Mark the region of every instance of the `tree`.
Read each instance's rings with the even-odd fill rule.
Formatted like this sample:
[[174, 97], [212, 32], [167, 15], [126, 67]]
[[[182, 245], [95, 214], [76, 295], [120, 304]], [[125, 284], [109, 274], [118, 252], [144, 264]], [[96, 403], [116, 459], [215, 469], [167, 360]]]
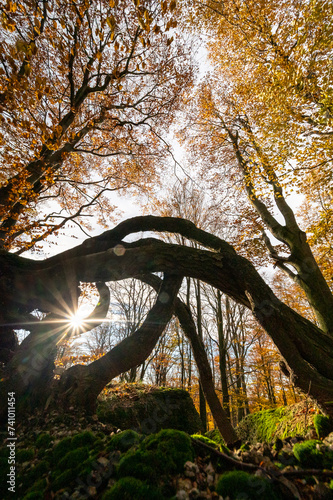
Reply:
[[0, 63], [0, 146], [1, 150], [0, 177], [0, 243], [3, 248], [11, 248], [21, 253], [71, 221], [83, 228], [88, 226], [89, 216], [98, 214], [98, 222], [107, 228], [112, 218], [113, 207], [108, 198], [109, 191], [129, 189], [149, 189], [157, 179], [161, 163], [167, 153], [159, 138], [161, 131], [167, 130], [172, 121], [183, 88], [191, 79], [191, 67], [188, 49], [179, 36], [169, 36], [169, 30], [177, 25], [173, 15], [176, 2], [143, 1], [119, 0], [86, 1], [68, 0], [9, 0], [1, 5], [0, 37], [2, 48]]
[[[213, 36], [209, 44], [211, 58], [215, 64], [213, 75], [202, 83], [189, 100], [189, 122], [183, 132], [196, 162], [202, 165], [202, 175], [211, 179], [224, 190], [226, 185], [219, 182], [222, 171], [233, 184], [241, 184], [251, 205], [246, 204], [245, 211], [255, 237], [265, 243], [273, 263], [291, 278], [305, 293], [321, 328], [332, 337], [333, 331], [333, 296], [313, 253], [305, 232], [286, 199], [292, 188], [301, 189], [310, 196], [314, 183], [319, 187], [331, 180], [332, 136], [330, 98], [323, 99], [331, 87], [331, 73], [323, 67], [330, 56], [332, 45], [331, 37], [326, 38], [332, 27], [332, 3], [320, 0], [309, 3], [287, 0], [281, 4], [276, 2], [210, 2], [204, 10], [199, 10], [205, 26]], [[268, 232], [281, 243], [274, 248]], [[297, 177], [297, 171], [305, 172], [303, 176]], [[249, 79], [244, 79], [245, 71]], [[223, 161], [223, 169], [218, 163]]]
[[[97, 237], [91, 238], [78, 247], [42, 261], [34, 261], [3, 251], [1, 255], [2, 266], [1, 295], [3, 302], [3, 322], [14, 324], [27, 322], [27, 315], [31, 321], [31, 310], [37, 309], [49, 314], [34, 327], [32, 332], [18, 348], [4, 370], [1, 388], [2, 394], [15, 391], [18, 398], [24, 394], [24, 400], [35, 405], [43, 405], [50, 394], [54, 383], [50, 366], [54, 358], [54, 347], [66, 328], [69, 298], [74, 297], [79, 281], [101, 283], [156, 272], [164, 272], [164, 278], [155, 304], [138, 330], [119, 344], [104, 356], [87, 366], [78, 365], [66, 370], [53, 390], [53, 398], [65, 408], [72, 404], [92, 409], [99, 393], [112, 378], [143, 362], [152, 350], [174, 311], [175, 301], [183, 276], [188, 276], [208, 283], [250, 309], [256, 319], [273, 340], [282, 355], [296, 385], [313, 396], [332, 417], [333, 382], [332, 378], [333, 342], [328, 334], [280, 301], [247, 259], [238, 255], [228, 243], [217, 237], [195, 227], [193, 223], [179, 218], [146, 216], [130, 219]], [[122, 239], [133, 232], [148, 231], [158, 231], [175, 232], [198, 242], [201, 246], [211, 248], [206, 250], [168, 243], [152, 238], [127, 243]], [[229, 443], [235, 435], [226, 416], [219, 428]], [[106, 310], [107, 297], [105, 293], [98, 308]], [[55, 329], [50, 318], [61, 321]], [[100, 295], [105, 288], [99, 285]]]

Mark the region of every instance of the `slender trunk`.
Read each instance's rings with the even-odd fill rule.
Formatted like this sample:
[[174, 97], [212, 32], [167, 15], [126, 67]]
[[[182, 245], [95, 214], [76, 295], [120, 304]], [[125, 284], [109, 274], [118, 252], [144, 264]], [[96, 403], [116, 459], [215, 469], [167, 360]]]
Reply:
[[216, 316], [218, 333], [219, 345], [219, 365], [221, 381], [222, 395], [222, 400], [223, 408], [227, 415], [230, 420], [230, 400], [228, 384], [227, 371], [227, 354], [226, 341], [224, 337], [223, 326], [222, 301], [221, 293], [218, 289], [217, 294], [217, 305]]
[[[200, 281], [196, 279], [195, 286], [196, 305], [197, 311], [197, 328], [198, 336], [203, 346], [202, 317], [201, 291]], [[199, 382], [199, 400], [200, 416], [202, 423], [203, 428], [206, 433], [207, 427], [207, 423], [206, 402], [205, 397], [201, 382]]]
[[286, 394], [284, 389], [284, 385], [283, 383], [281, 371], [279, 371], [279, 377], [282, 394], [283, 402], [284, 407], [285, 406], [287, 406], [287, 401]]

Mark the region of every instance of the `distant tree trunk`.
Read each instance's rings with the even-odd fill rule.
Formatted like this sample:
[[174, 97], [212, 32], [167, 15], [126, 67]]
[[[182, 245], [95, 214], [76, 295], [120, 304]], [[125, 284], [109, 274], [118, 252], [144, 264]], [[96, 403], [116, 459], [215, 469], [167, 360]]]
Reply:
[[287, 400], [286, 395], [282, 378], [281, 370], [279, 370], [279, 377], [282, 394], [283, 400], [283, 405], [286, 406], [287, 406]]
[[218, 332], [219, 346], [219, 366], [221, 379], [222, 397], [224, 411], [225, 411], [228, 418], [230, 419], [230, 400], [228, 383], [227, 370], [227, 351], [226, 340], [224, 336], [223, 322], [222, 303], [222, 298], [221, 293], [218, 289], [217, 294], [217, 307], [216, 316]]
[[[197, 329], [199, 338], [203, 346], [202, 318], [201, 290], [200, 285], [200, 281], [196, 279], [195, 286], [196, 307], [197, 311]], [[203, 428], [206, 433], [207, 430], [207, 421], [206, 402], [204, 393], [201, 382], [199, 382], [199, 399], [200, 417], [202, 422]]]

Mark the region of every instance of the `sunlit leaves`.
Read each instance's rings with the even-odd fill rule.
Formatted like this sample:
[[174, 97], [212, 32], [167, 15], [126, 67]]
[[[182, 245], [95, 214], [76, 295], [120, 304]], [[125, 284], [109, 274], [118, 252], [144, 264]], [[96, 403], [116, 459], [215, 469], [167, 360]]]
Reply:
[[[0, 178], [4, 182], [0, 194], [3, 237], [9, 245], [20, 235], [32, 233], [39, 238], [45, 230], [43, 218], [39, 218], [37, 209], [34, 222], [27, 225], [29, 209], [34, 210], [39, 199], [53, 199], [60, 203], [67, 215], [80, 212], [81, 216], [89, 215], [99, 192], [110, 190], [143, 187], [148, 189], [155, 174], [161, 147], [153, 152], [157, 144], [154, 134], [154, 127], [167, 128], [173, 119], [172, 109], [176, 106], [179, 93], [191, 71], [187, 63], [187, 50], [179, 38], [174, 48], [166, 31], [176, 24], [168, 7], [162, 11], [159, 2], [131, 1], [74, 2], [69, 4], [63, 0], [40, 3], [35, 11], [27, 0], [15, 2], [16, 10], [9, 2], [2, 13], [7, 23], [1, 34], [4, 48], [0, 71], [0, 115], [2, 150], [2, 167]], [[8, 24], [13, 20], [18, 28], [8, 37]], [[103, 195], [99, 200], [98, 208], [109, 207]], [[46, 234], [53, 225], [48, 219]], [[83, 211], [79, 209], [82, 204], [87, 208]], [[84, 159], [84, 154], [90, 154], [89, 159]], [[77, 155], [73, 164], [73, 152]], [[74, 178], [74, 171], [80, 174]]]

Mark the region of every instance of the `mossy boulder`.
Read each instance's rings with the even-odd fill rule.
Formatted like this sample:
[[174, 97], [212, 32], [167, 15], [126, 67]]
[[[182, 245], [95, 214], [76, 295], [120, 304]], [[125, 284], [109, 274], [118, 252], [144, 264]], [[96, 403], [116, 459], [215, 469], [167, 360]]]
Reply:
[[270, 443], [278, 438], [282, 439], [294, 436], [306, 437], [307, 433], [314, 428], [315, 411], [319, 411], [315, 404], [316, 403], [303, 401], [294, 405], [265, 410], [248, 415], [240, 422], [236, 430], [237, 433], [242, 442], [249, 442], [253, 444], [260, 442]]
[[20, 463], [21, 463], [32, 460], [34, 458], [35, 454], [35, 450], [33, 449], [17, 449], [16, 454], [16, 461]]
[[36, 440], [36, 447], [39, 448], [43, 448], [41, 449], [47, 448], [49, 447], [52, 440], [52, 439], [49, 433], [41, 433]]
[[317, 437], [321, 439], [325, 437], [330, 433], [331, 429], [331, 423], [329, 417], [320, 414], [316, 414], [318, 415], [315, 415], [313, 421], [315, 429], [317, 433]]
[[303, 467], [312, 468], [333, 468], [333, 451], [326, 446], [322, 444], [322, 442], [318, 440], [310, 440], [302, 443], [296, 443], [293, 448], [294, 455]]
[[63, 471], [67, 469], [73, 469], [77, 467], [85, 461], [89, 456], [89, 451], [88, 447], [82, 447], [70, 451], [61, 459], [57, 465], [57, 469]]
[[190, 437], [184, 432], [171, 429], [164, 429], [158, 433], [146, 437], [140, 444], [137, 449], [132, 449], [128, 451], [120, 461], [117, 469], [118, 477], [132, 476], [138, 479], [147, 481], [153, 485], [161, 476], [165, 476], [182, 472], [186, 461], [192, 461], [194, 457], [194, 451], [192, 446]]
[[102, 500], [134, 500], [132, 499], [141, 500], [164, 500], [164, 497], [160, 489], [154, 486], [141, 481], [141, 480], [131, 477], [124, 477], [117, 482], [112, 488], [103, 495]]
[[215, 491], [224, 498], [229, 497], [230, 500], [236, 500], [240, 499], [255, 500], [259, 499], [264, 500], [279, 500], [279, 496], [274, 490], [272, 485], [267, 479], [253, 475], [243, 471], [232, 471], [223, 474], [219, 480]]
[[122, 384], [111, 388], [100, 398], [97, 412], [100, 422], [109, 423], [122, 429], [133, 429], [139, 433], [148, 434], [155, 433], [164, 428], [171, 428], [187, 432], [191, 434], [202, 430], [202, 424], [198, 413], [188, 392], [180, 389], [155, 387], [146, 386], [138, 384]]
[[142, 436], [133, 430], [129, 429], [126, 430], [112, 436], [109, 440], [107, 447], [107, 451], [118, 450], [124, 452], [128, 451], [131, 447], [140, 443]]

